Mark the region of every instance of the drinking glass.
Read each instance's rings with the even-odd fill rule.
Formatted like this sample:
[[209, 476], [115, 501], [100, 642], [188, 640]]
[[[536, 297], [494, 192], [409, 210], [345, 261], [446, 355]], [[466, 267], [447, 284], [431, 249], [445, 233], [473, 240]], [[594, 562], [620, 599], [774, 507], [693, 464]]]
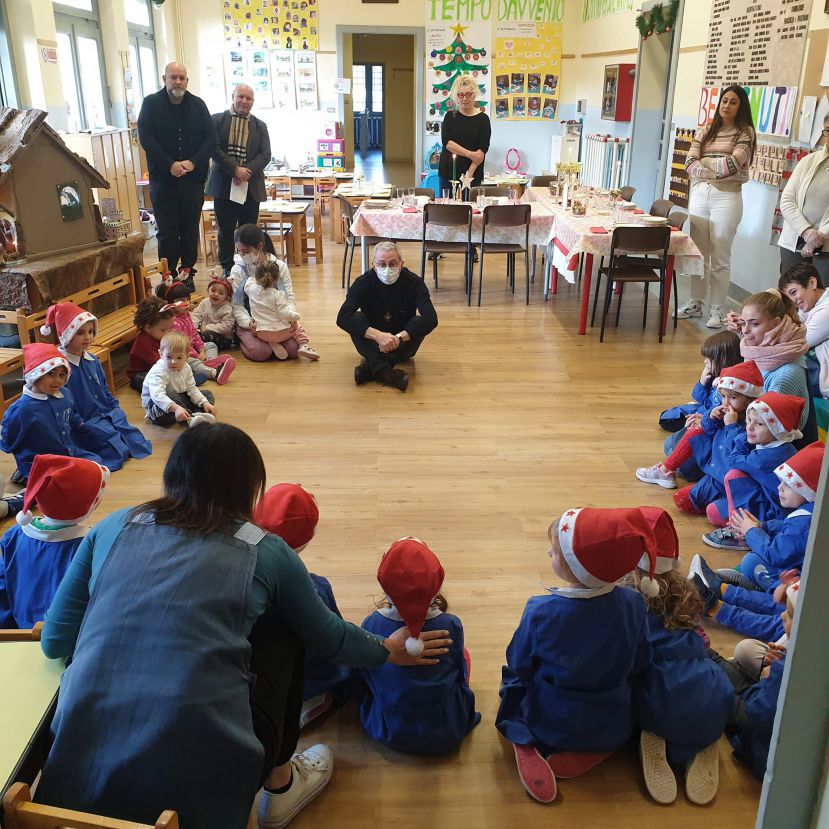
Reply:
[[404, 201], [405, 192], [405, 188], [396, 188], [395, 193], [396, 199], [395, 197], [395, 202], [396, 206], [402, 206]]
[[445, 204], [450, 202], [450, 189], [444, 188], [442, 191], [442, 202]]
[[406, 188], [406, 205], [412, 207], [410, 206], [415, 206], [416, 202], [414, 188]]

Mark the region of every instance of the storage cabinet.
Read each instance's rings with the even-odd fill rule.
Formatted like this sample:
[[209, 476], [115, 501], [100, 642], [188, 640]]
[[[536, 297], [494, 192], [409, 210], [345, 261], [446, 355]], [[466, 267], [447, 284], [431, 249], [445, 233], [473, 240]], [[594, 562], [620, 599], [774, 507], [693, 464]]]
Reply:
[[631, 120], [634, 82], [634, 76], [632, 70], [635, 70], [635, 64], [605, 65], [602, 98], [602, 108], [601, 115], [602, 119], [623, 122]]
[[669, 197], [673, 204], [688, 209], [690, 182], [685, 167], [685, 163], [696, 131], [685, 129], [676, 129], [671, 163]]

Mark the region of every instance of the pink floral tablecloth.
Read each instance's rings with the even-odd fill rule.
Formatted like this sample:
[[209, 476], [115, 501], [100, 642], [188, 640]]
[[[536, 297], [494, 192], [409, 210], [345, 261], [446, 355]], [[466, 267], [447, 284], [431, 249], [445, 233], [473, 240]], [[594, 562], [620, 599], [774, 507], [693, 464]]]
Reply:
[[[599, 256], [609, 256], [613, 226], [611, 214], [600, 214], [592, 207], [585, 216], [575, 216], [554, 202], [546, 188], [528, 188], [525, 199], [534, 205], [540, 205], [553, 215], [552, 242], [554, 247], [552, 261], [558, 272], [570, 282], [574, 282], [578, 256], [583, 253]], [[675, 231], [671, 233], [669, 254], [675, 257], [674, 272], [694, 276], [703, 276], [703, 263], [699, 249], [687, 233]], [[591, 233], [591, 227], [604, 227], [608, 233]], [[632, 217], [632, 223], [636, 223], [636, 217]]]

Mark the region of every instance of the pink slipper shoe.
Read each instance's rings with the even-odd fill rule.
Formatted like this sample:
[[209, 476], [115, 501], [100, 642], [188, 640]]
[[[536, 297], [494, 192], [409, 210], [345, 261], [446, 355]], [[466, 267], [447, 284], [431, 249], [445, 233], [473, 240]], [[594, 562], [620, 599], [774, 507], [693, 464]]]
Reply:
[[609, 757], [613, 752], [563, 752], [549, 755], [547, 761], [556, 777], [564, 779], [569, 779], [579, 777]]
[[215, 379], [218, 385], [222, 385], [227, 383], [232, 373], [236, 367], [236, 363], [235, 359], [231, 357], [227, 357], [220, 366], [216, 368], [216, 374]]
[[555, 800], [557, 792], [556, 779], [549, 765], [534, 747], [528, 746], [514, 745], [515, 753], [519, 776], [525, 789], [530, 796], [541, 803], [549, 803]]

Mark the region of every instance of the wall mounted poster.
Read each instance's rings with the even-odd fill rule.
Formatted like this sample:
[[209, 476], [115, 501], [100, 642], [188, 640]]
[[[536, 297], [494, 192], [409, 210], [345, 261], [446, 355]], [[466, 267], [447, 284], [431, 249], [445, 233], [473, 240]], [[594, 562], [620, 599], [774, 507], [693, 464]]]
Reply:
[[253, 87], [256, 104], [262, 108], [271, 108], [273, 104], [273, 98], [271, 76], [271, 67], [268, 50], [264, 49], [252, 49], [247, 52], [247, 83]]
[[316, 52], [298, 52], [293, 53], [294, 61], [294, 66], [297, 109], [302, 110], [318, 110]]
[[286, 50], [270, 50], [273, 97], [274, 108], [281, 111], [296, 109], [296, 91], [293, 52]]
[[493, 99], [494, 116], [496, 120], [516, 120], [555, 119], [558, 111], [560, 66], [562, 37], [562, 24], [558, 22], [539, 23], [520, 21], [504, 21], [496, 24], [495, 31], [493, 69], [495, 88]]
[[318, 0], [222, 0], [223, 23], [226, 42], [234, 47], [253, 47], [269, 49], [317, 50], [319, 41], [318, 32]]

